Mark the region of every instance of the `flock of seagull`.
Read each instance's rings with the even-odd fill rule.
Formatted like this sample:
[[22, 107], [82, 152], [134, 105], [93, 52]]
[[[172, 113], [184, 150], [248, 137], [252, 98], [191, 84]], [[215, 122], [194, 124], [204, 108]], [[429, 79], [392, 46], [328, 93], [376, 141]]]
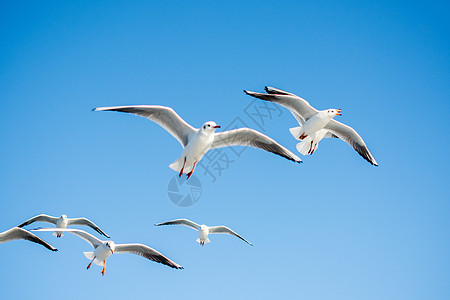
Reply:
[[[221, 127], [212, 121], [205, 122], [201, 128], [195, 128], [182, 119], [171, 107], [152, 105], [135, 105], [128, 106], [98, 107], [94, 111], [115, 111], [135, 114], [150, 119], [162, 127], [181, 143], [183, 149], [181, 156], [168, 166], [179, 174], [180, 178], [184, 173], [188, 178], [193, 174], [196, 165], [208, 151], [213, 149], [232, 146], [248, 146], [264, 150], [298, 163], [302, 162], [300, 158], [271, 138], [255, 130], [248, 128], [242, 128], [216, 133], [216, 129]], [[75, 235], [86, 241], [93, 247], [94, 251], [82, 252], [89, 261], [88, 270], [93, 263], [103, 267], [101, 274], [105, 275], [106, 259], [114, 253], [132, 253], [176, 269], [183, 269], [183, 267], [147, 245], [137, 243], [129, 244], [117, 244], [110, 240], [103, 241], [83, 230], [67, 228], [72, 225], [80, 225], [90, 227], [98, 233], [109, 239], [110, 237], [93, 222], [86, 218], [68, 218], [65, 214], [58, 217], [41, 214], [30, 219], [0, 234], [0, 243], [22, 239], [37, 243], [52, 251], [58, 250], [31, 232], [51, 232], [57, 237], [62, 237], [67, 232]], [[297, 150], [304, 155], [311, 155], [317, 150], [319, 142], [324, 138], [339, 138], [351, 146], [366, 160], [373, 165], [378, 166], [377, 162], [358, 133], [352, 128], [333, 119], [342, 113], [340, 109], [328, 109], [319, 111], [314, 108], [304, 99], [294, 94], [272, 87], [265, 87], [266, 93], [244, 91], [247, 95], [266, 101], [276, 103], [288, 109], [300, 125], [289, 129], [294, 138], [301, 141], [296, 146]], [[197, 242], [202, 245], [209, 243], [209, 234], [228, 234], [236, 237], [253, 246], [250, 242], [226, 226], [211, 226], [201, 225], [186, 219], [178, 219], [156, 224], [154, 226], [173, 225], [181, 225], [189, 227], [198, 231], [198, 237]], [[54, 224], [55, 228], [38, 228], [28, 231], [22, 228], [35, 222], [44, 222]]]

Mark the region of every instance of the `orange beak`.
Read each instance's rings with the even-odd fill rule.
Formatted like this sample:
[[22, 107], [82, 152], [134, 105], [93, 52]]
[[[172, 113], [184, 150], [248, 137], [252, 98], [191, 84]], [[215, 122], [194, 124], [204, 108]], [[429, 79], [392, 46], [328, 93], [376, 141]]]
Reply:
[[217, 125], [215, 126], [213, 127], [215, 128], [222, 128], [218, 125]]
[[341, 109], [337, 109], [337, 113], [338, 112], [336, 115], [343, 115], [340, 113], [341, 111]]
[[111, 248], [112, 255], [114, 252]]

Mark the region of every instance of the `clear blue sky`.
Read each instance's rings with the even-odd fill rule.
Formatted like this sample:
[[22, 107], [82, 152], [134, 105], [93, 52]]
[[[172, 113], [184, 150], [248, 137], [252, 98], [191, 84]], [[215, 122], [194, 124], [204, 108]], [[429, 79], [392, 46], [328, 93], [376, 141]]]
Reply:
[[[45, 232], [39, 235], [61, 250], [55, 254], [35, 244], [17, 241], [0, 245], [0, 288], [3, 299], [28, 299], [36, 293], [67, 299], [121, 299], [125, 296], [170, 299], [239, 299], [287, 297], [301, 299], [450, 299], [449, 150], [448, 118], [450, 90], [450, 34], [449, 3], [444, 1], [140, 1], [45, 1], [0, 4], [0, 167], [1, 230], [6, 230], [37, 214], [84, 216], [99, 224], [117, 243], [140, 242], [159, 250], [186, 268], [180, 272], [133, 255], [112, 255], [103, 278], [97, 265], [87, 272], [83, 251], [90, 251], [90, 245], [72, 235], [57, 239]], [[339, 120], [354, 127], [365, 140], [380, 166], [372, 167], [345, 143], [337, 140], [323, 140], [314, 156], [305, 157], [302, 166], [259, 150], [247, 149], [214, 183], [198, 169], [196, 174], [203, 188], [200, 200], [189, 208], [179, 208], [168, 200], [167, 185], [175, 174], [168, 166], [181, 154], [178, 142], [153, 122], [126, 114], [90, 111], [97, 106], [136, 104], [158, 104], [172, 107], [196, 128], [210, 119], [225, 127], [238, 117], [252, 128], [263, 130], [244, 113], [252, 100], [242, 89], [262, 91], [266, 84], [282, 88], [304, 97], [318, 109], [341, 108], [344, 115]], [[195, 231], [180, 227], [155, 228], [154, 223], [185, 217], [208, 225], [228, 225], [256, 245], [252, 247], [231, 236], [211, 236], [211, 243], [200, 248]], [[298, 124], [284, 108], [271, 120], [265, 119], [264, 132], [294, 151], [296, 142], [287, 129]]]

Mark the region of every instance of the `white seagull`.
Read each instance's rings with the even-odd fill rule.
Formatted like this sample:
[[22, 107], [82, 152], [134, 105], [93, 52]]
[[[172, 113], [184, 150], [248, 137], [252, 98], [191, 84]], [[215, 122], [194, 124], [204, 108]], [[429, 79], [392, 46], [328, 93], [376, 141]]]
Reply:
[[30, 241], [41, 245], [52, 251], [59, 251], [51, 245], [49, 244], [32, 233], [24, 229], [18, 227], [14, 227], [6, 231], [0, 233], [0, 244], [14, 240], [18, 240], [21, 239]]
[[[81, 225], [88, 226], [92, 228], [99, 233], [109, 238], [109, 236], [103, 231], [93, 222], [86, 218], [69, 218], [64, 214], [59, 217], [55, 217], [43, 214], [41, 214], [30, 219], [17, 226], [19, 227], [23, 227], [30, 224], [34, 222], [46, 222], [51, 223], [56, 225], [56, 228], [61, 228], [63, 229], [71, 225]], [[59, 237], [64, 235], [63, 231], [56, 231], [52, 234]]]
[[205, 225], [200, 225], [187, 219], [178, 219], [166, 222], [157, 224], [154, 226], [169, 225], [183, 225], [194, 229], [199, 232], [199, 237], [196, 241], [203, 245], [210, 242], [208, 235], [211, 234], [227, 234], [235, 236], [252, 246], [252, 244], [235, 232], [229, 228], [225, 226], [215, 226], [209, 227]]
[[341, 115], [341, 109], [328, 109], [319, 111], [314, 108], [305, 100], [294, 94], [278, 89], [271, 87], [265, 87], [267, 94], [248, 91], [244, 90], [245, 93], [256, 98], [280, 104], [290, 110], [293, 115], [301, 126], [290, 129], [291, 134], [297, 139], [303, 141], [297, 145], [297, 150], [303, 154], [313, 154], [317, 147], [321, 139], [331, 137], [336, 138], [340, 138], [351, 146], [365, 159], [373, 165], [378, 166], [377, 162], [358, 133], [352, 128], [333, 119], [337, 115]]
[[[61, 229], [62, 231], [69, 232], [80, 237], [92, 245], [95, 251], [91, 252], [83, 252], [86, 258], [92, 260], [87, 267], [88, 270], [91, 266], [92, 262], [103, 267], [101, 274], [104, 275], [106, 266], [106, 259], [114, 253], [132, 253], [143, 257], [155, 262], [161, 263], [170, 267], [177, 269], [183, 269], [183, 267], [174, 262], [155, 250], [145, 245], [136, 243], [132, 244], [116, 244], [112, 241], [103, 241], [82, 230], [74, 229]], [[40, 229], [34, 229], [31, 231], [55, 231], [58, 229], [48, 228], [44, 228]]]
[[218, 133], [214, 131], [221, 127], [212, 121], [208, 121], [199, 129], [193, 127], [181, 118], [172, 108], [163, 106], [151, 105], [135, 105], [133, 106], [119, 106], [95, 108], [94, 111], [115, 111], [135, 114], [149, 119], [157, 123], [166, 130], [179, 141], [183, 148], [181, 156], [174, 162], [169, 167], [178, 172], [180, 177], [183, 173], [187, 173], [187, 178], [191, 177], [196, 165], [209, 150], [217, 148], [232, 146], [249, 146], [267, 151], [281, 156], [292, 161], [301, 163], [301, 159], [269, 137], [255, 130], [248, 128], [241, 128]]

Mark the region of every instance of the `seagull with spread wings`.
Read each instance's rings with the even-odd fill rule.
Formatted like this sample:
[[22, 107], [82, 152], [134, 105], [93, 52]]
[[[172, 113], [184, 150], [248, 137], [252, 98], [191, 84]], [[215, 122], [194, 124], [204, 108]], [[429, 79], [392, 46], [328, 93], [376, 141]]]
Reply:
[[320, 141], [324, 138], [339, 138], [351, 146], [366, 160], [373, 165], [378, 166], [377, 162], [358, 133], [352, 128], [333, 119], [336, 115], [341, 115], [341, 109], [328, 109], [320, 111], [314, 108], [305, 100], [294, 94], [278, 89], [271, 87], [265, 87], [266, 93], [260, 93], [243, 90], [245, 93], [259, 99], [276, 103], [286, 107], [293, 115], [301, 126], [290, 129], [291, 134], [297, 139], [303, 141], [297, 144], [297, 150], [303, 154], [313, 154], [317, 148]]
[[[103, 241], [82, 230], [74, 229], [60, 229], [62, 231], [68, 232], [78, 236], [93, 246], [94, 251], [90, 252], [83, 252], [86, 258], [92, 260], [87, 267], [88, 270], [91, 266], [92, 262], [103, 267], [101, 274], [105, 276], [106, 259], [114, 253], [130, 253], [138, 255], [155, 262], [157, 262], [176, 269], [183, 269], [183, 267], [174, 262], [157, 251], [145, 245], [136, 243], [130, 244], [116, 244], [112, 241]], [[51, 232], [59, 229], [48, 228], [43, 228], [41, 229], [34, 229], [31, 231], [49, 231]]]
[[0, 244], [14, 240], [19, 240], [21, 239], [30, 241], [41, 245], [52, 251], [59, 251], [51, 245], [49, 244], [32, 233], [24, 229], [18, 227], [14, 227], [6, 231], [0, 233]]
[[255, 130], [248, 128], [240, 128], [218, 133], [214, 132], [221, 127], [211, 120], [205, 123], [198, 129], [193, 127], [181, 118], [172, 108], [163, 106], [151, 105], [135, 105], [131, 106], [123, 106], [103, 107], [95, 108], [94, 111], [115, 111], [135, 114], [144, 117], [157, 123], [166, 130], [179, 141], [183, 148], [181, 156], [174, 162], [169, 167], [178, 172], [180, 177], [185, 172], [188, 179], [192, 174], [196, 165], [210, 149], [232, 146], [249, 146], [267, 151], [281, 156], [289, 160], [300, 163], [301, 159], [290, 151], [269, 137]]
[[[59, 217], [55, 217], [43, 214], [31, 218], [17, 226], [19, 227], [23, 227], [30, 224], [34, 222], [45, 222], [55, 224], [57, 228], [65, 228], [70, 225], [81, 225], [88, 226], [92, 228], [100, 234], [108, 238], [110, 237], [94, 223], [88, 219], [83, 217], [81, 218], [69, 218], [64, 214]], [[63, 231], [56, 231], [52, 234], [59, 237], [64, 235]]]
[[227, 234], [235, 236], [252, 246], [252, 244], [235, 232], [229, 228], [225, 226], [215, 226], [209, 227], [205, 225], [200, 225], [187, 219], [178, 219], [170, 221], [156, 224], [154, 226], [171, 225], [183, 225], [189, 227], [198, 231], [199, 233], [199, 237], [196, 241], [203, 245], [210, 242], [208, 235], [211, 234]]

